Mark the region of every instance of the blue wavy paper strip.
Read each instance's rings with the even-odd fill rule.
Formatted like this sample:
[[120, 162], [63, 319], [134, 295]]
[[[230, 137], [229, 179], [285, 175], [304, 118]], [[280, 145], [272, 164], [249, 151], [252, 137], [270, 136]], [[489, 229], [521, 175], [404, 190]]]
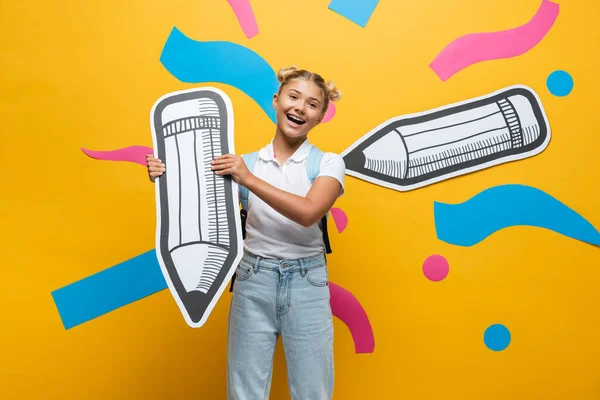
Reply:
[[513, 226], [530, 226], [544, 228], [574, 239], [598, 246], [600, 246], [600, 232], [582, 216], [550, 195], [539, 189], [523, 185], [512, 184], [493, 187], [485, 190], [468, 200], [459, 204], [450, 204], [434, 202], [434, 218], [437, 235], [440, 240], [454, 245], [465, 246], [471, 246], [480, 242], [498, 230]]
[[224, 41], [196, 41], [186, 36], [174, 26], [167, 40], [161, 53], [160, 60], [164, 67], [176, 78], [183, 82], [192, 83], [218, 82], [230, 85], [242, 91], [253, 99], [275, 124], [276, 114], [272, 104], [273, 95], [277, 92], [279, 83], [275, 72], [267, 62], [255, 52], [241, 45]]
[[153, 249], [112, 267], [56, 290], [51, 294], [66, 330], [160, 291], [168, 287], [163, 275], [154, 249]]

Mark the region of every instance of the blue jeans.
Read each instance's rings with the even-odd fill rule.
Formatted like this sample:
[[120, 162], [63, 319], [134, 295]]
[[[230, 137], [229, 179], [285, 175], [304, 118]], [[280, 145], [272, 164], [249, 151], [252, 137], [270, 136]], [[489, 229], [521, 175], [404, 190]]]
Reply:
[[263, 400], [269, 398], [274, 352], [278, 336], [282, 336], [287, 367], [289, 388], [292, 400], [324, 400], [332, 398], [334, 372], [333, 355], [333, 325], [330, 301], [327, 266], [323, 255], [296, 260], [285, 260], [263, 259], [246, 252], [237, 268], [229, 318], [227, 376], [228, 400]]

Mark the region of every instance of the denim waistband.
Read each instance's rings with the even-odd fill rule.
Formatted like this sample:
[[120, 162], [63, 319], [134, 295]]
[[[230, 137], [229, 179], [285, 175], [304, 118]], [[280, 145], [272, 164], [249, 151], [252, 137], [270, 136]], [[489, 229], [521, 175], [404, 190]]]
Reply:
[[265, 258], [256, 255], [244, 250], [244, 254], [241, 260], [247, 263], [256, 270], [259, 269], [265, 269], [274, 271], [301, 272], [321, 267], [327, 264], [323, 253], [313, 256], [297, 259], [284, 260]]

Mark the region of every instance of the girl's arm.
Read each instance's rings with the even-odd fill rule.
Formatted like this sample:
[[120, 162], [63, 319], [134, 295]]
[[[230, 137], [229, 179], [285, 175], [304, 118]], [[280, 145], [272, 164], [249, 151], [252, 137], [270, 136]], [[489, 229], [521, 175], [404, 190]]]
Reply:
[[213, 162], [213, 169], [217, 175], [231, 175], [234, 180], [249, 190], [282, 215], [303, 226], [308, 227], [316, 223], [330, 210], [341, 191], [341, 184], [337, 179], [327, 176], [321, 176], [316, 179], [305, 197], [300, 196], [281, 190], [258, 178], [250, 172], [240, 156], [228, 154], [216, 158]]

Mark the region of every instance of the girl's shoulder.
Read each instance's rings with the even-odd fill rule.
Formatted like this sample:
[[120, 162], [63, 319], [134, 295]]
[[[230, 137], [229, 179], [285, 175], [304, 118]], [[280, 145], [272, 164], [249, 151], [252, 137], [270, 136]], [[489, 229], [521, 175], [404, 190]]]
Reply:
[[320, 165], [321, 169], [331, 169], [343, 174], [345, 171], [345, 163], [343, 159], [339, 154], [331, 152], [325, 152], [322, 157]]

